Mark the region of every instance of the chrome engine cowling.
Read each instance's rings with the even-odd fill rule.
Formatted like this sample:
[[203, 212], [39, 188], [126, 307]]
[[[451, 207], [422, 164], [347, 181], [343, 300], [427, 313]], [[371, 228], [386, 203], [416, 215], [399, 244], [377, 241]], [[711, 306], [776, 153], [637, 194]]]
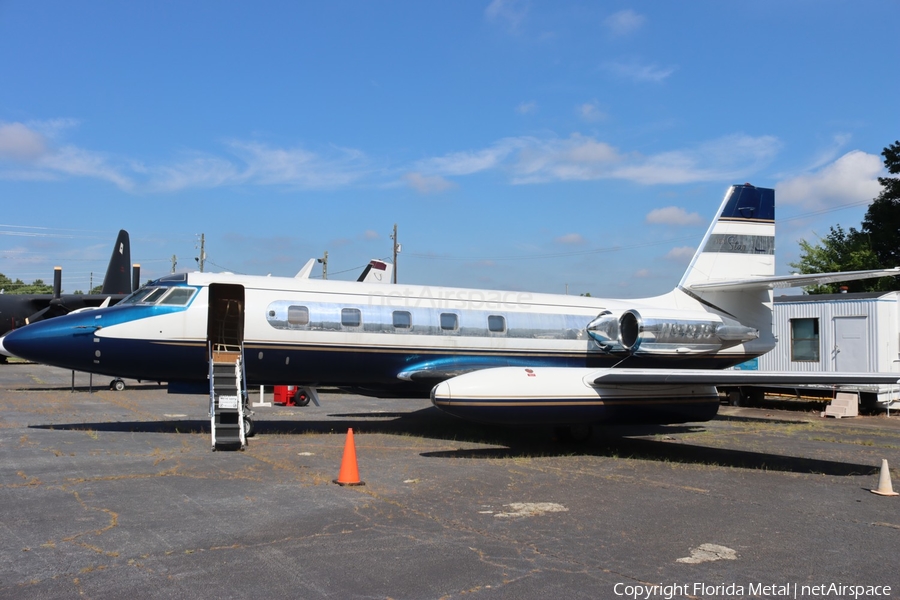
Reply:
[[756, 328], [747, 327], [732, 319], [708, 312], [658, 309], [629, 309], [618, 315], [605, 310], [587, 326], [587, 332], [603, 351], [612, 353], [623, 352], [635, 355], [708, 353], [758, 338], [760, 333]]

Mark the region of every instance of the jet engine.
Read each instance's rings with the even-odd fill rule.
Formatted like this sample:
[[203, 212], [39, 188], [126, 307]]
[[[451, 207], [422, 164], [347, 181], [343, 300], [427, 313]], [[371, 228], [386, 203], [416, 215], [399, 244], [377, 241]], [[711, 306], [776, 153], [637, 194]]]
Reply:
[[745, 326], [735, 320], [715, 314], [701, 311], [687, 311], [643, 308], [626, 310], [619, 315], [605, 310], [587, 326], [587, 332], [606, 353], [626, 352], [633, 355], [659, 355], [708, 353], [758, 338], [759, 330]]

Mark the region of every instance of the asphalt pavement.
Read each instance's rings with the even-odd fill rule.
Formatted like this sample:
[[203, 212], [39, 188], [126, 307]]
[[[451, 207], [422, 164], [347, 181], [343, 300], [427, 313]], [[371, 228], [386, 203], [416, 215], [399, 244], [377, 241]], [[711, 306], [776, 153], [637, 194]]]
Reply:
[[[207, 397], [168, 395], [158, 384], [129, 381], [125, 391], [110, 391], [107, 379], [73, 373], [35, 364], [0, 364], [0, 598], [518, 598], [900, 598], [900, 498], [875, 495], [883, 459], [888, 460], [894, 487], [900, 488], [900, 416], [868, 416], [836, 420], [801, 411], [723, 407], [716, 421], [689, 425], [598, 429], [586, 444], [557, 442], [548, 428], [517, 429], [472, 425], [442, 414], [426, 400], [387, 400], [323, 392], [320, 405], [255, 407], [256, 434], [243, 452], [211, 452]], [[335, 486], [349, 429], [353, 427], [360, 486]]]

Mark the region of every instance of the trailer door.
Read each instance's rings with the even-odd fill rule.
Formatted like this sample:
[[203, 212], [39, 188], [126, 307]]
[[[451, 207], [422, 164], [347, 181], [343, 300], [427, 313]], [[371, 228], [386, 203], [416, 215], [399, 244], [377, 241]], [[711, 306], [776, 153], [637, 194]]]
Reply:
[[842, 372], [869, 372], [867, 328], [867, 316], [856, 316], [854, 317], [834, 317], [834, 344], [833, 353], [835, 370]]

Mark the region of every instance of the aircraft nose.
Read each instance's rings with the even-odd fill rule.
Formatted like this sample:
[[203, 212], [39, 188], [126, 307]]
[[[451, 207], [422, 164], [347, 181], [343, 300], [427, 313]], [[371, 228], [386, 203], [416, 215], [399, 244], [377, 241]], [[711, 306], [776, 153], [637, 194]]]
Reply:
[[90, 363], [90, 359], [83, 365], [85, 357], [90, 356], [83, 351], [89, 350], [96, 328], [85, 323], [83, 319], [71, 315], [37, 322], [7, 333], [2, 339], [3, 352], [31, 361], [84, 371]]

